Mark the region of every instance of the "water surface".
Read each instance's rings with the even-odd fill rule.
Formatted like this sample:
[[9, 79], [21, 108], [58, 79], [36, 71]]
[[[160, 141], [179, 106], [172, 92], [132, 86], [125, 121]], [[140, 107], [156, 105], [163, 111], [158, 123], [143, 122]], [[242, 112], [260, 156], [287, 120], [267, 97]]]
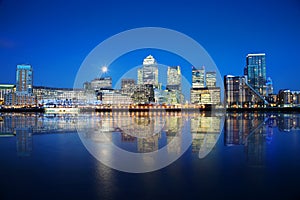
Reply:
[[[193, 198], [206, 199], [223, 198], [240, 199], [268, 199], [272, 198], [293, 199], [300, 197], [299, 187], [300, 174], [299, 170], [300, 164], [300, 114], [270, 113], [228, 113], [224, 116], [209, 113], [156, 115], [104, 114], [57, 115], [33, 114], [18, 114], [1, 114], [0, 121], [0, 199], [175, 199], [189, 199]], [[104, 144], [108, 141], [129, 152], [142, 153], [152, 152], [167, 147], [168, 152], [174, 154], [182, 151], [183, 139], [191, 139], [191, 144], [181, 157], [169, 166], [154, 172], [138, 174], [122, 172], [109, 168], [92, 156], [90, 149], [85, 148], [86, 142], [98, 144]], [[176, 145], [168, 149], [170, 141], [175, 141]], [[107, 141], [98, 136], [100, 132], [106, 136]], [[111, 160], [115, 159], [112, 152], [110, 152]]]

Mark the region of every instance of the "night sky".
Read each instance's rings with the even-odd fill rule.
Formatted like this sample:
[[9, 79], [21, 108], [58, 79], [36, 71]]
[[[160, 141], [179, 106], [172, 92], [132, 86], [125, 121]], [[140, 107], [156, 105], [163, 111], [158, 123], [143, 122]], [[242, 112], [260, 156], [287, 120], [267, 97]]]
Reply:
[[[282, 88], [289, 88], [295, 90], [300, 90], [299, 76], [300, 72], [299, 56], [300, 50], [300, 0], [268, 1], [257, 0], [247, 1], [232, 0], [228, 1], [214, 0], [198, 1], [194, 0], [174, 1], [151, 0], [143, 1], [119, 1], [113, 0], [101, 1], [64, 1], [0, 0], [0, 83], [15, 83], [15, 72], [17, 64], [28, 63], [32, 65], [34, 70], [34, 85], [39, 85], [57, 87], [73, 87], [74, 80], [78, 69], [85, 58], [93, 48], [109, 37], [126, 30], [141, 27], [162, 27], [172, 29], [183, 33], [194, 39], [203, 46], [215, 62], [222, 74], [242, 75], [245, 64], [245, 58], [248, 53], [266, 53], [267, 73], [273, 80], [275, 92]], [[185, 73], [189, 73], [192, 67], [169, 54], [149, 49], [135, 54], [134, 58], [121, 59], [115, 63], [125, 70], [141, 64], [144, 57], [151, 53], [160, 63], [171, 65], [180, 65]], [[118, 78], [120, 71], [113, 67], [109, 67], [109, 74], [114, 79]]]

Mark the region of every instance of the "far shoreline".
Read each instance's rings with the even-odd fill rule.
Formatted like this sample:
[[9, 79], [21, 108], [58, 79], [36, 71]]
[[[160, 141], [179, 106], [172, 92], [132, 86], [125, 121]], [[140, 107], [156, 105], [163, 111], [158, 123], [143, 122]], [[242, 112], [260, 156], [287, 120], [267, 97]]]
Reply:
[[[295, 113], [300, 113], [300, 107], [268, 107], [264, 108], [229, 108], [219, 109], [221, 108], [216, 109], [206, 108], [208, 109], [198, 108], [173, 108], [149, 109], [135, 108], [125, 109], [103, 108], [88, 108], [80, 109], [80, 113], [97, 112], [151, 112], [212, 112], [210, 111], [218, 112], [225, 112], [229, 113], [236, 112], [274, 112]], [[2, 108], [0, 109], [0, 113], [45, 113], [45, 109], [43, 108], [39, 108], [33, 107], [35, 108]], [[63, 113], [56, 113], [59, 114], [65, 114]]]

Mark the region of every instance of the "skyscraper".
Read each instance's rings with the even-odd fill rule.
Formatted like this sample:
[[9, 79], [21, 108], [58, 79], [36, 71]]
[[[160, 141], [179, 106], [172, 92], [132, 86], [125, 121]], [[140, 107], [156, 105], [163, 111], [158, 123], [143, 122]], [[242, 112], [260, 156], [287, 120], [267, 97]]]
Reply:
[[33, 90], [33, 71], [31, 65], [23, 64], [19, 64], [21, 65], [17, 65], [16, 78], [16, 92], [18, 96], [20, 94], [25, 95], [32, 94]]
[[207, 72], [206, 75], [206, 87], [210, 88], [211, 87], [216, 87], [216, 72]]
[[142, 85], [143, 83], [143, 68], [139, 68], [137, 71], [137, 83], [138, 85]]
[[192, 69], [192, 88], [204, 88], [205, 86], [205, 70], [204, 66], [200, 69], [196, 69], [194, 66]]
[[[154, 86], [156, 88], [158, 88], [159, 84], [158, 83], [158, 68], [157, 63], [153, 56], [152, 55], [148, 55], [143, 61], [142, 76], [142, 80], [143, 84], [150, 84]], [[138, 74], [142, 72], [139, 72], [138, 70]]]
[[246, 58], [246, 66], [244, 72], [244, 73], [247, 77], [248, 80], [248, 84], [253, 88], [259, 93], [263, 96], [266, 96], [266, 64], [265, 53], [260, 53], [258, 54], [248, 54]]
[[5, 104], [10, 105], [29, 106], [33, 106], [37, 104], [36, 99], [34, 94], [33, 93], [33, 70], [31, 65], [25, 64], [19, 64], [21, 65], [17, 65], [16, 74], [16, 91], [14, 94], [13, 92], [7, 95], [6, 99], [7, 103]]
[[269, 77], [267, 79], [266, 86], [266, 88], [267, 86], [266, 91], [267, 89], [266, 94], [269, 95], [273, 94], [273, 83], [271, 77]]
[[167, 76], [167, 89], [172, 90], [176, 90], [181, 91], [181, 73], [180, 66], [176, 66], [178, 67], [168, 67]]

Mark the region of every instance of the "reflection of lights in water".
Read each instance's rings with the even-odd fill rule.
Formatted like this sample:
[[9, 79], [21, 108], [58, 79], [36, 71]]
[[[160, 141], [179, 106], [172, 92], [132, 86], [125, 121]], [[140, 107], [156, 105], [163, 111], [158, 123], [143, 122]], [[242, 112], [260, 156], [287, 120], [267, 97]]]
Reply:
[[161, 116], [119, 116], [114, 118], [115, 126], [116, 126], [122, 130], [122, 132], [135, 137], [140, 138], [145, 138], [153, 136], [160, 133], [165, 123], [165, 118]]
[[194, 152], [198, 152], [199, 150], [199, 158], [201, 159], [205, 157], [211, 152], [218, 140], [219, 139], [224, 122], [224, 118], [219, 116], [215, 117], [208, 117], [198, 116], [200, 117], [195, 117], [191, 119], [191, 131], [193, 139], [192, 144], [192, 151]]

